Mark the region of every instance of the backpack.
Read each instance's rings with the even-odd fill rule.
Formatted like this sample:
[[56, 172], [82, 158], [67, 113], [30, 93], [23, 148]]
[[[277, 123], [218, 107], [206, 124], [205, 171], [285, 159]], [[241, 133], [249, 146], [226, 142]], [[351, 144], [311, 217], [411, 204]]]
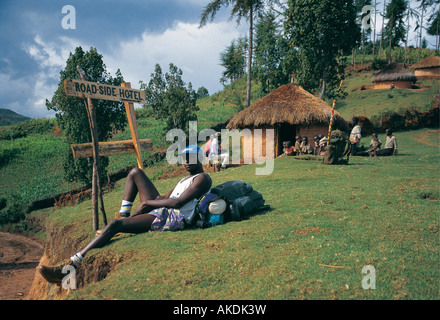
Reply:
[[251, 185], [242, 181], [228, 181], [211, 189], [211, 192], [201, 198], [196, 207], [197, 219], [196, 226], [204, 228], [215, 225], [221, 224], [230, 221], [240, 221], [253, 212], [259, 212], [268, 209], [269, 205], [264, 205], [265, 201], [260, 193], [254, 189]]
[[[351, 144], [349, 142], [348, 135], [344, 132], [339, 130], [335, 130], [331, 132], [328, 145], [326, 146], [323, 158], [323, 164], [348, 164], [350, 148]], [[342, 159], [347, 155], [347, 159]]]

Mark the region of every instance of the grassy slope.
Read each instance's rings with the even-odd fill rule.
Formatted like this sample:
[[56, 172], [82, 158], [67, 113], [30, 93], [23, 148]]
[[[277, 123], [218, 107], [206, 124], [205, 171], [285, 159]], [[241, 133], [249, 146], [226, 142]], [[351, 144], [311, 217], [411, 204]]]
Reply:
[[371, 85], [371, 78], [374, 72], [364, 72], [346, 80], [344, 84], [344, 90], [349, 94], [343, 101], [337, 101], [336, 110], [340, 112], [347, 121], [354, 115], [363, 115], [371, 119], [372, 116], [378, 115], [386, 111], [398, 111], [404, 109], [415, 108], [421, 111], [428, 111], [432, 104], [434, 95], [439, 92], [439, 81], [429, 80], [417, 81], [425, 88], [416, 90], [412, 89], [388, 89], [372, 90], [352, 91], [359, 88], [363, 85]]
[[[243, 221], [230, 223], [205, 230], [188, 230], [176, 232], [120, 236], [104, 248], [93, 250], [87, 260], [124, 258], [102, 281], [90, 284], [72, 293], [68, 298], [93, 299], [367, 299], [437, 299], [439, 288], [438, 224], [439, 206], [439, 130], [425, 130], [397, 133], [401, 153], [398, 157], [380, 158], [352, 158], [349, 166], [326, 166], [318, 161], [307, 161], [290, 158], [276, 159], [274, 173], [268, 176], [255, 176], [255, 164], [213, 174], [214, 183], [243, 178], [263, 194], [272, 211]], [[91, 203], [85, 202], [79, 205], [58, 210], [50, 210], [49, 221], [56, 226], [73, 225], [71, 237], [82, 237], [85, 244], [91, 237]], [[371, 264], [377, 271], [376, 290], [365, 290], [361, 288], [362, 267]], [[123, 190], [123, 179], [114, 191], [105, 195], [107, 211], [112, 212], [118, 209]], [[178, 178], [155, 181], [162, 194], [173, 187]]]

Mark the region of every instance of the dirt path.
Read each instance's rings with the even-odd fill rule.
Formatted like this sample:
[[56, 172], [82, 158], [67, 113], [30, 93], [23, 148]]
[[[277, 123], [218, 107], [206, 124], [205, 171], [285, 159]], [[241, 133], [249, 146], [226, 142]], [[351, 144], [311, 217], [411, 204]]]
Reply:
[[427, 140], [427, 136], [433, 134], [439, 135], [440, 133], [440, 129], [433, 129], [435, 130], [430, 130], [419, 133], [415, 138], [416, 141], [422, 143], [432, 146], [437, 147], [440, 145], [432, 143], [428, 141]]
[[25, 300], [34, 278], [36, 268], [43, 253], [43, 247], [36, 241], [26, 237], [9, 233], [0, 232], [0, 300]]

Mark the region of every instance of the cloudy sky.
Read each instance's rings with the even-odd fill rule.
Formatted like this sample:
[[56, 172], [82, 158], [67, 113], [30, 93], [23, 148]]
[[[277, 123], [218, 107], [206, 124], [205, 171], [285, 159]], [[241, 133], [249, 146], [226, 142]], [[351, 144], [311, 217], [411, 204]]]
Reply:
[[[184, 82], [191, 82], [196, 90], [201, 86], [206, 87], [211, 94], [221, 90], [222, 86], [219, 81], [223, 70], [219, 63], [219, 55], [232, 40], [246, 34], [248, 26], [245, 20], [238, 27], [235, 21], [229, 21], [230, 8], [221, 9], [214, 22], [198, 29], [201, 11], [210, 0], [21, 0], [0, 0], [0, 108], [6, 108], [29, 117], [52, 117], [53, 113], [46, 109], [45, 100], [51, 98], [59, 83], [59, 73], [64, 67], [69, 54], [78, 46], [82, 46], [85, 51], [94, 46], [102, 55], [108, 71], [114, 76], [116, 70], [120, 69], [126, 82], [131, 82], [133, 88], [139, 88], [139, 81], [148, 82], [156, 64], [161, 64], [163, 71], [168, 71], [168, 63], [173, 63], [183, 71]], [[66, 29], [67, 16], [73, 12], [62, 11], [65, 5], [71, 5], [75, 10], [75, 29]]]

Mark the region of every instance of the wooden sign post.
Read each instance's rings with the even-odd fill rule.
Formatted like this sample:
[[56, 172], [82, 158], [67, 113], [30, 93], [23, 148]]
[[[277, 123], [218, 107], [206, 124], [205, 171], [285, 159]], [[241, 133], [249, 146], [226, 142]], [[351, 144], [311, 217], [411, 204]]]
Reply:
[[[88, 158], [93, 157], [92, 193], [93, 217], [93, 227], [95, 231], [99, 229], [98, 207], [97, 203], [99, 194], [104, 223], [107, 224], [98, 172], [100, 156], [108, 156], [120, 154], [135, 153], [137, 158], [137, 164], [140, 169], [144, 170], [143, 162], [141, 156], [141, 151], [152, 150], [152, 143], [150, 139], [139, 139], [134, 108], [134, 103], [145, 103], [145, 92], [140, 90], [131, 89], [130, 83], [122, 83], [121, 87], [87, 81], [84, 71], [78, 66], [76, 67], [81, 76], [81, 80], [73, 79], [68, 79], [64, 80], [65, 93], [69, 96], [80, 97], [84, 99], [90, 127], [92, 139], [92, 143], [78, 144], [71, 145], [74, 158]], [[132, 138], [132, 140], [126, 141], [102, 142], [98, 141], [95, 113], [91, 99], [98, 99], [124, 102]]]

